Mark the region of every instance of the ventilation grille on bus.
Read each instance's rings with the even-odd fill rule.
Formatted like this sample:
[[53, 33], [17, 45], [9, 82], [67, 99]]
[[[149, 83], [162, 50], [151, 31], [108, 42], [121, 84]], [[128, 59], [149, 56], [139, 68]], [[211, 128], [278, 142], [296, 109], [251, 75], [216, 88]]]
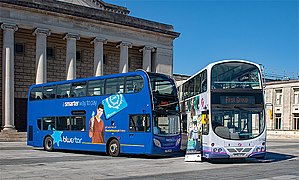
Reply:
[[228, 148], [227, 150], [232, 153], [237, 152], [251, 152], [249, 151], [253, 148]]
[[28, 134], [28, 141], [33, 141], [33, 126], [29, 126], [28, 131], [29, 131]]

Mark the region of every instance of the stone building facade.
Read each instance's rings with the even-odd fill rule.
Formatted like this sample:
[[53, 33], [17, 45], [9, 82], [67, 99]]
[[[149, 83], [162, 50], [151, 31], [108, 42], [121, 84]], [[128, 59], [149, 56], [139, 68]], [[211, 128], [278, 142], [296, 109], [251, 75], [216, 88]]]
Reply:
[[267, 127], [268, 130], [273, 131], [277, 134], [288, 131], [290, 135], [295, 134], [299, 136], [299, 80], [290, 80], [288, 81], [279, 81], [267, 82], [265, 88], [266, 113], [266, 117]]
[[3, 130], [16, 129], [20, 131], [26, 131], [27, 96], [29, 85], [56, 81], [126, 72], [140, 69], [172, 75], [173, 71], [173, 40], [181, 35], [173, 30], [173, 26], [129, 16], [129, 12], [127, 8], [106, 3], [100, 0], [18, 0], [14, 1], [6, 0], [0, 0], [0, 23], [1, 27], [0, 34], [0, 77], [1, 108], [2, 126]]

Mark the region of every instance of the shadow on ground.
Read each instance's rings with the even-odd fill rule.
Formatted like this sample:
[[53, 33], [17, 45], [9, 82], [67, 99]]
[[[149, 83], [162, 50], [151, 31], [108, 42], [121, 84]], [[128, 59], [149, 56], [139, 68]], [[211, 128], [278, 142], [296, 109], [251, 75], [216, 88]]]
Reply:
[[261, 159], [250, 158], [244, 159], [223, 159], [209, 160], [208, 162], [215, 164], [226, 164], [243, 163], [269, 163], [281, 161], [288, 160], [298, 157], [296, 156], [291, 155], [287, 154], [284, 154], [271, 152], [267, 152], [265, 158]]
[[[151, 159], [160, 159], [169, 158], [184, 157], [185, 153], [184, 151], [179, 151], [181, 152], [170, 153], [172, 154], [154, 155], [147, 155], [143, 154], [139, 155], [135, 154], [120, 154], [119, 158], [120, 157], [131, 158]], [[90, 155], [106, 157], [110, 157], [110, 156], [103, 152], [96, 152], [88, 151], [70, 150], [60, 150], [54, 149], [53, 153], [54, 152], [59, 152], [69, 154], [79, 154]], [[46, 151], [44, 149], [40, 148], [34, 148], [34, 150], [42, 151]]]

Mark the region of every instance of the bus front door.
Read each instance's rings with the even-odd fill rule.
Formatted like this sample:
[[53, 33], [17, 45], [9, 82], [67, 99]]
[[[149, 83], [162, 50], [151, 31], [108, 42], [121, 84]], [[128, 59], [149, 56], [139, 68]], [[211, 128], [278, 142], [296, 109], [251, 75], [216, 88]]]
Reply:
[[151, 137], [150, 120], [149, 115], [132, 115], [130, 116], [129, 139], [129, 146], [128, 151], [130, 151], [132, 153], [145, 153], [145, 154], [150, 151], [150, 147], [149, 146]]

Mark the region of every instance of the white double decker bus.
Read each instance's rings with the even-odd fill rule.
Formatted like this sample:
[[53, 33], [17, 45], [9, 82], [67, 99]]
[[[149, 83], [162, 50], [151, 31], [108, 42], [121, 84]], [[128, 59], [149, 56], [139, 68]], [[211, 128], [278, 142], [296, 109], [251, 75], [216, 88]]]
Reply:
[[248, 61], [240, 60], [224, 60], [210, 64], [200, 71], [191, 77], [178, 87], [179, 91], [180, 104], [182, 113], [183, 132], [187, 133], [187, 143], [185, 161], [200, 161], [202, 157], [206, 159], [227, 158], [264, 158], [266, 153], [266, 130], [264, 97], [262, 75], [261, 70], [259, 65]]

